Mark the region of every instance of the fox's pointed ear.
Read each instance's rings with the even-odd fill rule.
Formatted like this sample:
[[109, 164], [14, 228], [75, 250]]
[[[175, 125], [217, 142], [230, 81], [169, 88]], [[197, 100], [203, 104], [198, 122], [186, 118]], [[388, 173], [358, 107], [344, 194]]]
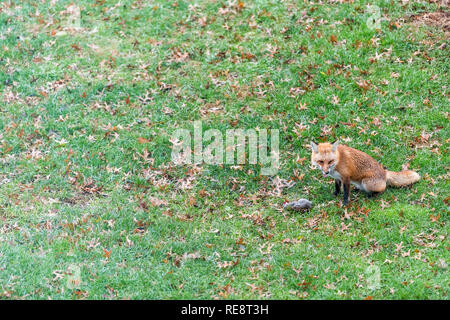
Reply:
[[339, 140], [336, 140], [332, 145], [332, 151], [335, 152], [337, 147], [338, 147], [339, 143]]
[[311, 141], [310, 144], [312, 148], [313, 151], [317, 153], [318, 151], [318, 147], [316, 143], [315, 145], [315, 143]]

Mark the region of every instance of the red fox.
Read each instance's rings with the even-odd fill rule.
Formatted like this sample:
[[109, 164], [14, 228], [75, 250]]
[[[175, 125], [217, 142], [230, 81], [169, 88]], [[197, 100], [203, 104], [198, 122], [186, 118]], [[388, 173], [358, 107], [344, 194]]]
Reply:
[[343, 198], [343, 206], [347, 205], [349, 201], [350, 187], [350, 183], [354, 185], [359, 189], [365, 191], [371, 197], [375, 194], [385, 191], [386, 186], [406, 186], [415, 183], [420, 179], [420, 175], [414, 171], [408, 170], [397, 172], [386, 171], [379, 163], [366, 153], [349, 147], [345, 145], [341, 145], [337, 141], [333, 143], [324, 143], [316, 144], [311, 141], [312, 153], [311, 160], [313, 166], [317, 166], [322, 172], [325, 177], [330, 176], [335, 179], [335, 190], [334, 195], [337, 196], [340, 192], [342, 183], [344, 191]]

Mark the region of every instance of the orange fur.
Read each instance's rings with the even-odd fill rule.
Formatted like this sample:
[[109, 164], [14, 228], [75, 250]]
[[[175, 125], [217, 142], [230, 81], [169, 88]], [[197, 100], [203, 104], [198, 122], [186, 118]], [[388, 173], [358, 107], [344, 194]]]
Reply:
[[415, 172], [410, 170], [399, 172], [386, 171], [379, 163], [370, 156], [363, 152], [344, 145], [339, 145], [337, 141], [335, 144], [328, 143], [312, 144], [312, 149], [311, 160], [313, 165], [319, 167], [324, 175], [328, 175], [333, 177], [337, 180], [336, 185], [336, 195], [340, 190], [340, 183], [344, 184], [344, 203], [348, 202], [350, 183], [369, 193], [379, 192], [383, 192], [387, 185], [398, 186], [404, 186], [409, 185], [418, 181], [421, 177]]

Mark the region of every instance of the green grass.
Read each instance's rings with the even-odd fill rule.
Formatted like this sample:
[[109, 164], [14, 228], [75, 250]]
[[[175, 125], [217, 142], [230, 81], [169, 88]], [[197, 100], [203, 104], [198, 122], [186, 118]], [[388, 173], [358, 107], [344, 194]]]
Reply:
[[[440, 10], [437, 3], [409, 3], [403, 6], [397, 1], [360, 1], [324, 4], [314, 1], [242, 1], [244, 7], [224, 1], [80, 1], [82, 29], [67, 29], [67, 7], [72, 1], [40, 1], [1, 2], [0, 8], [0, 298], [48, 299], [117, 299], [365, 299], [448, 299], [449, 279], [448, 205], [449, 133], [448, 128], [449, 62], [448, 35], [440, 27], [412, 24], [409, 16]], [[261, 177], [259, 165], [227, 166], [176, 166], [171, 163], [170, 135], [178, 128], [192, 129], [194, 120], [202, 120], [204, 129], [261, 128], [280, 130], [280, 169], [276, 177], [286, 182], [294, 178], [295, 186], [275, 192], [274, 177]], [[373, 199], [352, 190], [348, 214], [332, 194], [334, 183], [310, 168], [308, 142], [337, 139], [372, 156], [392, 171], [407, 163], [421, 174], [422, 180], [410, 188], [392, 189]], [[307, 213], [282, 212], [282, 203], [303, 197], [314, 201], [314, 208]], [[379, 31], [366, 27], [368, 3], [379, 5], [383, 18]], [[380, 287], [373, 289], [368, 284], [368, 266], [380, 268]], [[82, 281], [75, 286], [67, 285], [72, 265], [80, 269]], [[307, 127], [297, 131], [296, 123]]]

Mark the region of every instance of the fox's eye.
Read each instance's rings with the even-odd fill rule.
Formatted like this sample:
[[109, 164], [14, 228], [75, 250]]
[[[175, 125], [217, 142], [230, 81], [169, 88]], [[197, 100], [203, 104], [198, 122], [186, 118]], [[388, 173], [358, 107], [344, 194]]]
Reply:
[[318, 161], [319, 164], [323, 164], [323, 161]]
[[329, 161], [329, 164], [331, 164], [335, 161], [333, 160]]

